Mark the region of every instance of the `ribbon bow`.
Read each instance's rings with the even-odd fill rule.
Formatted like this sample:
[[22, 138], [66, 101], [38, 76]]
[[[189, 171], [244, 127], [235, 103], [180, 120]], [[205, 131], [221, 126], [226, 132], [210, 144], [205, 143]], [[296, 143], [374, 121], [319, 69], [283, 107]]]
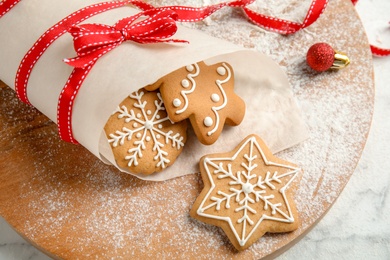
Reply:
[[[167, 9], [158, 10], [154, 9], [145, 11], [130, 17], [125, 18], [117, 22], [114, 26], [110, 26], [101, 24], [88, 24], [73, 26], [69, 31], [73, 37], [74, 43], [74, 47], [78, 56], [74, 58], [63, 60], [68, 64], [77, 68], [84, 68], [95, 63], [98, 58], [126, 41], [132, 41], [143, 44], [148, 43], [173, 42], [179, 42], [188, 43], [187, 41], [174, 39], [167, 39], [175, 34], [177, 30], [176, 22], [178, 17], [174, 11]], [[146, 20], [136, 21], [143, 16], [149, 16]]]

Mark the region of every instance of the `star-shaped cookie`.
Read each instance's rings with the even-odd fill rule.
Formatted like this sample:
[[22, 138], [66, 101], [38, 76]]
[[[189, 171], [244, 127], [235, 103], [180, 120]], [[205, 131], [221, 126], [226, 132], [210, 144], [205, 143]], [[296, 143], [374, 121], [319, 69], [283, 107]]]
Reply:
[[159, 88], [169, 117], [174, 122], [179, 122], [189, 118], [195, 133], [202, 144], [213, 144], [218, 138], [223, 129], [225, 123], [234, 126], [240, 124], [244, 117], [245, 111], [245, 103], [234, 91], [234, 74], [233, 69], [228, 63], [224, 62], [219, 63], [208, 66], [203, 62], [199, 62], [179, 69], [163, 77], [153, 84], [145, 87], [149, 92]]
[[199, 220], [222, 228], [236, 249], [243, 250], [247, 248], [267, 232], [285, 232], [292, 231], [298, 228], [299, 224], [297, 213], [292, 197], [295, 182], [292, 182], [300, 170], [296, 165], [280, 159], [273, 156], [262, 140], [254, 135], [250, 135], [237, 146], [232, 152], [208, 155], [201, 158], [200, 167], [204, 188], [192, 207], [190, 215]]

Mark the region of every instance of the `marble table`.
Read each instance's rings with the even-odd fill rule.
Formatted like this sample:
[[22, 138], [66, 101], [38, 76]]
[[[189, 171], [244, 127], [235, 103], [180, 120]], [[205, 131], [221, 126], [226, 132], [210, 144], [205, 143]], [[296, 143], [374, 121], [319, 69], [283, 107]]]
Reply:
[[[390, 70], [390, 57], [386, 58], [374, 58], [375, 82], [376, 86], [375, 107], [371, 131], [361, 159], [355, 171], [346, 187], [336, 202], [323, 219], [307, 235], [288, 251], [281, 255], [278, 259], [390, 259], [390, 224], [388, 220], [390, 216], [390, 162], [389, 158], [390, 150], [390, 120], [390, 78], [387, 74]], [[387, 24], [390, 19], [388, 12], [390, 8], [390, 2], [383, 0], [370, 1], [362, 0], [357, 4], [357, 10], [363, 21], [371, 43], [390, 47], [390, 28]], [[37, 260], [50, 259], [27, 242], [8, 226], [4, 219], [0, 218], [0, 259], [28, 259]]]

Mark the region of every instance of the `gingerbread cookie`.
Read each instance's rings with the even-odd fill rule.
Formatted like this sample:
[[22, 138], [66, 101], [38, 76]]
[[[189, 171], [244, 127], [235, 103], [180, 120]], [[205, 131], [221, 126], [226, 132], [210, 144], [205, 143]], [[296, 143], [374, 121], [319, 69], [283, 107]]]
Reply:
[[144, 90], [140, 90], [131, 94], [119, 105], [106, 124], [104, 129], [109, 143], [111, 144], [113, 153], [119, 167], [126, 168], [135, 173], [149, 174], [160, 171], [172, 164], [181, 152], [186, 140], [186, 133], [187, 125], [186, 121], [178, 123], [172, 123], [167, 115], [160, 93], [156, 91], [150, 92]]
[[159, 88], [169, 116], [173, 122], [179, 122], [189, 118], [195, 133], [200, 141], [204, 144], [213, 144], [218, 138], [223, 129], [225, 123], [234, 126], [240, 124], [244, 117], [245, 111], [245, 103], [239, 96], [234, 93], [234, 75], [232, 67], [228, 64], [224, 62], [208, 66], [203, 62], [199, 62], [179, 69], [163, 77], [155, 83], [144, 88], [150, 91], [155, 90]]
[[202, 178], [204, 182], [204, 188], [191, 209], [191, 216], [202, 221], [222, 228], [236, 249], [242, 250], [248, 247], [267, 232], [286, 232], [296, 230], [299, 225], [296, 208], [292, 200], [293, 181], [300, 169], [295, 165], [279, 159], [272, 155], [261, 139], [254, 135], [250, 135], [235, 148], [232, 152], [208, 155], [201, 158], [200, 167]]

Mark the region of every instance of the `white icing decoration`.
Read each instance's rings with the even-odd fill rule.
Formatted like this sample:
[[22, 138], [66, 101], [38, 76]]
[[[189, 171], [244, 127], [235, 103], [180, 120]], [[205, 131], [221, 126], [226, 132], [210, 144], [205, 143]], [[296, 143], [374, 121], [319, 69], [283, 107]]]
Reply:
[[246, 183], [242, 184], [242, 190], [245, 194], [249, 194], [253, 192], [254, 192], [254, 185], [253, 185], [250, 183]]
[[[213, 112], [214, 112], [216, 120], [215, 125], [215, 127], [210, 131], [206, 134], [209, 136], [216, 132], [219, 126], [220, 120], [218, 111], [224, 109], [222, 108], [226, 107], [228, 101], [227, 98], [226, 94], [222, 86], [222, 84], [223, 84], [229, 81], [231, 77], [231, 72], [228, 66], [224, 63], [222, 64], [226, 75], [226, 71], [228, 75], [227, 76], [224, 80], [216, 80], [216, 83], [218, 87], [221, 92], [223, 100], [223, 104], [217, 107], [212, 107]], [[220, 66], [218, 69], [221, 68]]]
[[220, 101], [220, 96], [218, 94], [214, 93], [215, 94], [212, 94], [210, 98], [211, 98], [212, 101], [216, 103]]
[[182, 104], [181, 103], [180, 99], [176, 98], [173, 100], [173, 105], [174, 107], [178, 107]]
[[153, 127], [153, 122], [148, 120], [146, 120], [144, 124], [144, 125], [147, 130], [151, 130]]
[[[211, 108], [215, 115], [216, 122], [214, 128], [207, 133], [208, 137], [215, 133], [218, 129], [220, 121], [220, 119], [218, 111], [226, 107], [228, 100], [225, 92], [221, 84], [228, 82], [231, 78], [231, 72], [228, 66], [224, 62], [217, 70], [219, 74], [223, 75], [228, 74], [224, 80], [216, 80], [216, 84], [222, 95], [223, 102], [220, 106]], [[180, 92], [180, 93], [184, 100], [184, 105], [182, 109], [176, 111], [176, 114], [180, 114], [187, 110], [189, 104], [187, 96], [188, 95], [195, 91], [196, 87], [197, 87], [196, 83], [197, 82], [193, 79], [199, 75], [200, 71], [198, 64], [193, 64], [195, 71], [193, 74], [188, 74], [187, 77], [192, 84], [192, 88], [188, 90], [184, 90]], [[214, 92], [211, 97], [213, 101], [218, 102], [220, 99], [220, 96]], [[207, 127], [212, 125], [208, 125], [204, 122]], [[214, 100], [218, 99], [218, 101], [214, 101]], [[210, 123], [209, 119], [207, 123]]]
[[226, 68], [221, 66], [222, 67], [218, 67], [217, 69], [217, 73], [222, 76], [224, 76], [226, 73]]
[[133, 126], [134, 128], [138, 126], [139, 125], [135, 122], [134, 124], [133, 122]]
[[135, 147], [128, 150], [129, 155], [125, 156], [125, 160], [128, 160], [128, 166], [138, 165], [138, 159], [143, 157], [143, 152], [146, 148], [145, 141], [153, 141], [153, 146], [152, 150], [157, 154], [154, 157], [157, 167], [165, 168], [170, 161], [167, 157], [168, 153], [164, 149], [164, 143], [158, 141], [157, 135], [160, 137], [164, 137], [165, 144], [171, 142], [172, 146], [178, 150], [184, 146], [183, 137], [178, 133], [174, 134], [172, 130], [165, 132], [162, 128], [162, 123], [170, 120], [168, 116], [160, 119], [159, 112], [165, 110], [160, 93], [157, 94], [157, 98], [154, 103], [156, 109], [154, 113], [148, 117], [148, 112], [145, 108], [147, 104], [147, 101], [141, 101], [144, 94], [143, 91], [134, 93], [128, 96], [137, 101], [132, 105], [136, 108], [140, 109], [141, 113], [135, 114], [134, 109], [129, 110], [126, 106], [118, 107], [114, 113], [119, 113], [118, 118], [123, 120], [133, 126], [137, 123], [137, 128], [131, 129], [124, 127], [120, 130], [115, 131], [115, 133], [110, 133], [108, 142], [114, 147], [120, 146], [124, 145], [126, 141], [132, 140], [133, 133], [139, 140], [134, 140], [134, 145]]
[[152, 113], [152, 111], [151, 110], [147, 110], [147, 115], [151, 115]]
[[188, 65], [187, 64], [186, 69], [188, 72], [192, 72], [194, 70], [194, 66], [192, 65]]
[[209, 127], [213, 125], [213, 121], [211, 117], [206, 117], [204, 120], [204, 125], [207, 127]]
[[190, 86], [190, 82], [186, 79], [183, 79], [181, 83], [182, 87], [187, 88]]
[[[176, 112], [176, 114], [180, 114], [184, 112], [188, 107], [188, 100], [187, 95], [190, 94], [195, 91], [196, 87], [196, 83], [194, 79], [194, 77], [196, 77], [198, 76], [200, 71], [199, 68], [198, 64], [193, 64], [186, 67], [187, 69], [187, 71], [193, 71], [195, 68], [195, 72], [191, 74], [191, 73], [187, 75], [187, 77], [191, 83], [192, 85], [192, 87], [188, 90], [182, 90], [180, 93], [184, 100], [184, 107]], [[188, 67], [190, 66], [193, 68], [190, 70], [188, 70]]]
[[[198, 215], [209, 218], [226, 221], [231, 229], [240, 246], [244, 246], [249, 239], [255, 232], [263, 220], [271, 220], [286, 223], [291, 223], [295, 221], [288, 201], [286, 195], [286, 189], [295, 178], [300, 169], [292, 166], [273, 162], [268, 160], [254, 136], [247, 140], [232, 157], [220, 158], [205, 158], [203, 164], [208, 176], [211, 185], [210, 189], [202, 201], [197, 211]], [[205, 212], [211, 208], [215, 208], [218, 212], [224, 204], [226, 209], [230, 208], [234, 200], [238, 206], [233, 210], [228, 211], [232, 214], [239, 212], [241, 217], [234, 223], [228, 215], [215, 215]], [[272, 173], [268, 170], [265, 174], [261, 171], [255, 169], [258, 167], [255, 160], [262, 160], [266, 166], [275, 166], [287, 169], [287, 172], [279, 175], [277, 171]], [[284, 206], [280, 203], [273, 203], [274, 195], [266, 193], [276, 189], [274, 183], [282, 183], [284, 178], [291, 178], [284, 181], [286, 184], [277, 191], [283, 198]], [[240, 170], [232, 169], [231, 161], [235, 161], [245, 147], [249, 145], [249, 154], [244, 154], [243, 157]], [[227, 186], [218, 187], [215, 183], [219, 180], [227, 178], [231, 179]], [[258, 212], [251, 206], [260, 203], [265, 211], [270, 210], [270, 214], [266, 212]], [[243, 231], [240, 235], [234, 227], [234, 224], [243, 225], [237, 228]], [[215, 196], [210, 195], [217, 187], [218, 189]], [[254, 154], [255, 150], [261, 155], [261, 158]], [[247, 231], [247, 225], [250, 225], [251, 230]], [[275, 217], [276, 212], [280, 217]], [[260, 218], [256, 220], [256, 214]], [[217, 178], [213, 177], [217, 174]]]

